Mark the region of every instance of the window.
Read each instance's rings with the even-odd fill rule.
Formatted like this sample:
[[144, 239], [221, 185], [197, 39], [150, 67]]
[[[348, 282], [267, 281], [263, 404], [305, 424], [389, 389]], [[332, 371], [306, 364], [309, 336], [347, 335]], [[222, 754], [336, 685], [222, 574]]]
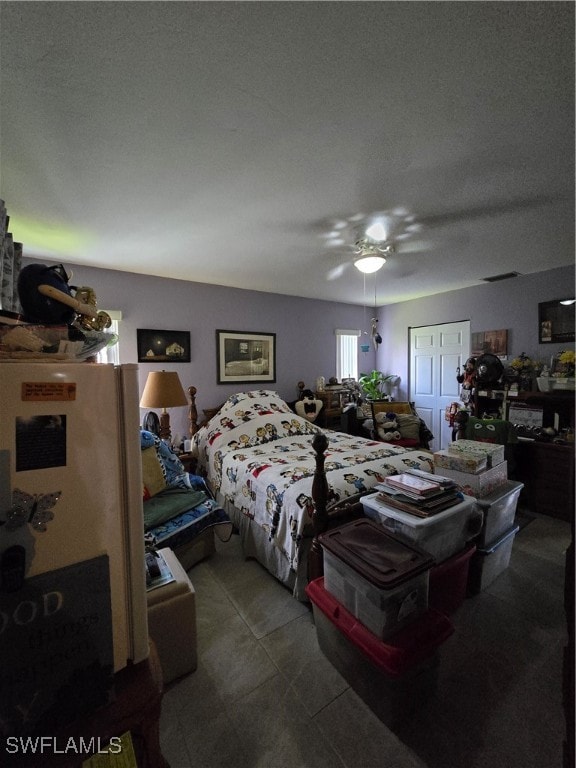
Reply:
[[[105, 347], [97, 353], [96, 360], [99, 363], [106, 363], [119, 365], [120, 361], [119, 356], [119, 339], [115, 344]], [[121, 311], [105, 310], [110, 316], [112, 320], [111, 326], [105, 332], [119, 334], [119, 323], [122, 317]]]
[[348, 330], [336, 329], [336, 375], [339, 381], [345, 378], [352, 378], [357, 380], [358, 376], [358, 339], [361, 334], [361, 330]]

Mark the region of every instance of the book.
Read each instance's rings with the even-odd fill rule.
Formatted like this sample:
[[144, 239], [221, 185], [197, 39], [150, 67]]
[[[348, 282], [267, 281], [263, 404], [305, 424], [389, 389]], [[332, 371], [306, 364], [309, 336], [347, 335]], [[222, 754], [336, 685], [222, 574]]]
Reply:
[[407, 499], [403, 498], [401, 494], [397, 495], [390, 495], [382, 492], [378, 494], [378, 499], [384, 504], [412, 515], [421, 518], [428, 518], [453, 506], [460, 503], [462, 499], [462, 495], [455, 492], [438, 499], [434, 505], [416, 504]]
[[384, 484], [410, 492], [419, 496], [433, 495], [442, 490], [440, 484], [408, 473], [404, 473], [397, 475], [391, 475], [384, 478]]

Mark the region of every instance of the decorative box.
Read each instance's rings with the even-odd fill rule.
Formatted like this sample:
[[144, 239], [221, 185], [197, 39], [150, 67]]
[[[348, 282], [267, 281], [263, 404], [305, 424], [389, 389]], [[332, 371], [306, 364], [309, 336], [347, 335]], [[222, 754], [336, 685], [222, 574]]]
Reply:
[[506, 485], [508, 479], [507, 472], [507, 461], [503, 462], [491, 468], [477, 474], [463, 472], [456, 470], [444, 468], [436, 473], [440, 476], [443, 476], [453, 480], [459, 485], [465, 494], [481, 499], [486, 497]]
[[479, 472], [484, 471], [487, 467], [487, 458], [485, 455], [453, 454], [445, 450], [440, 450], [433, 453], [434, 464], [437, 468], [447, 468], [475, 474]]
[[448, 453], [455, 455], [467, 454], [473, 456], [485, 456], [487, 460], [487, 467], [490, 468], [504, 462], [504, 446], [499, 444], [489, 443], [479, 441], [462, 439], [453, 442], [448, 445]]

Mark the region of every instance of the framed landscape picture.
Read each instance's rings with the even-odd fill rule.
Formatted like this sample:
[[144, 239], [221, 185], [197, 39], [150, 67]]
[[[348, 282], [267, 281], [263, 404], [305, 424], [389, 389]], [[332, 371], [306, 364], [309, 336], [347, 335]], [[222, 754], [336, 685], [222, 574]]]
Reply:
[[276, 379], [276, 333], [258, 333], [217, 330], [217, 376], [219, 384], [232, 383], [274, 383]]
[[186, 331], [137, 329], [137, 346], [138, 362], [154, 363], [159, 362], [190, 362], [191, 358], [190, 347], [190, 332]]

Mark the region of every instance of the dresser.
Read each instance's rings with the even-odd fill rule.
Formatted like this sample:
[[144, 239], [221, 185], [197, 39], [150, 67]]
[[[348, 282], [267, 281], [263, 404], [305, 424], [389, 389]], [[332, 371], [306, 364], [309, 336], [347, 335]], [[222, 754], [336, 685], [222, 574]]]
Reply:
[[574, 506], [575, 502], [574, 489], [575, 473], [574, 468], [575, 456], [574, 445], [549, 443], [535, 441], [529, 442], [522, 441], [516, 447], [517, 464], [515, 478], [525, 484], [522, 494], [522, 501], [530, 509], [538, 513], [569, 521], [573, 520], [575, 512]]

